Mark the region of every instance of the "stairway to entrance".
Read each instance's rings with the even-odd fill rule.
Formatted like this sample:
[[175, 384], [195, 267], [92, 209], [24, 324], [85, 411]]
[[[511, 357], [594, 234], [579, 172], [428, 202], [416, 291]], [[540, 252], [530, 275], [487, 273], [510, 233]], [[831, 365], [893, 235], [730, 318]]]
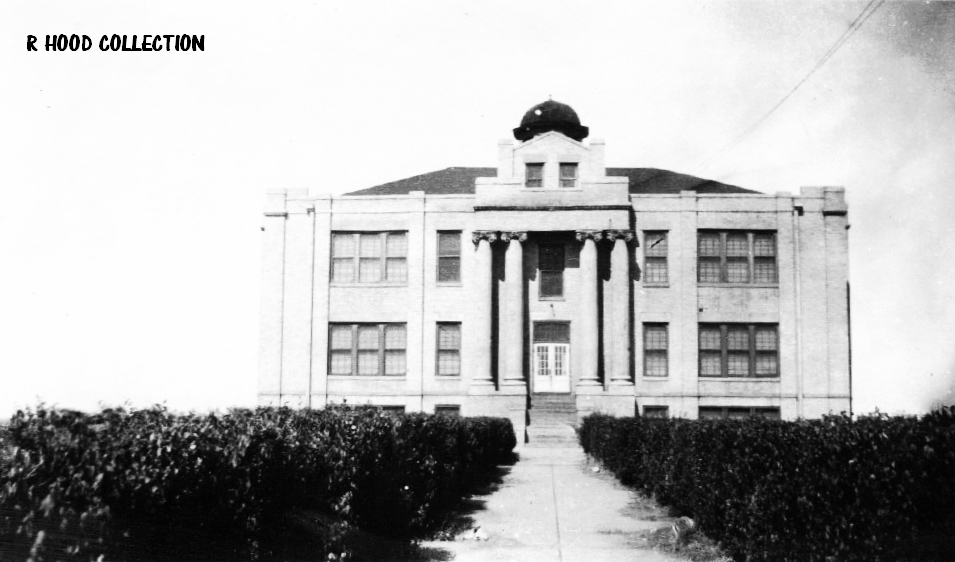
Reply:
[[527, 446], [560, 447], [576, 447], [578, 442], [575, 429], [578, 423], [575, 397], [569, 394], [559, 393], [536, 393], [531, 395], [531, 400], [527, 430]]

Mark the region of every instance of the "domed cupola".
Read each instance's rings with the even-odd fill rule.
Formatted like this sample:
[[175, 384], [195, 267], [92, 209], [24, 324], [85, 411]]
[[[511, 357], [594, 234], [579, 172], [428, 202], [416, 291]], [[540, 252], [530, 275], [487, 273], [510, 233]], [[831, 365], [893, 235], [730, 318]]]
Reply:
[[514, 135], [517, 140], [524, 142], [549, 131], [557, 131], [577, 141], [581, 141], [589, 135], [589, 127], [582, 126], [576, 113], [570, 106], [552, 100], [548, 100], [533, 107], [525, 114], [519, 127], [513, 130]]

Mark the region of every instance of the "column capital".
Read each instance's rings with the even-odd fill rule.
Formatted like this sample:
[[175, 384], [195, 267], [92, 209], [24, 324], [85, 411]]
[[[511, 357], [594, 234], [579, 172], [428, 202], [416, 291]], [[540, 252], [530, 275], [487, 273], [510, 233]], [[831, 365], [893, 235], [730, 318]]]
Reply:
[[622, 240], [625, 242], [632, 242], [635, 238], [634, 230], [618, 229], [608, 230], [607, 229], [606, 234], [607, 239], [611, 241]]
[[471, 235], [472, 241], [476, 246], [481, 240], [486, 240], [490, 243], [495, 243], [498, 239], [498, 232], [496, 231], [478, 230], [480, 231], [473, 231]]
[[511, 240], [516, 240], [522, 243], [527, 240], [527, 231], [501, 231], [501, 238], [504, 242], [508, 242]]
[[595, 243], [600, 241], [603, 237], [604, 234], [602, 230], [576, 230], [576, 239], [580, 242], [584, 242], [589, 239], [592, 239]]

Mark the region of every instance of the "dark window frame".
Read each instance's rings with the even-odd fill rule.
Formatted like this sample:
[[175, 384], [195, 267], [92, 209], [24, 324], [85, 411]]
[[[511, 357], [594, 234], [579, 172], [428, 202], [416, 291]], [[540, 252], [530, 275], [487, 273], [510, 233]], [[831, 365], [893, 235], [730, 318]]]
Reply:
[[[731, 406], [700, 406], [698, 409], [698, 419], [735, 419], [743, 417], [762, 416], [768, 419], [781, 419], [781, 414], [780, 407], [776, 406], [755, 406], [751, 407]], [[719, 416], [703, 416], [704, 410], [713, 413], [719, 412]], [[731, 412], [735, 414], [745, 414], [741, 416], [737, 415], [730, 416]]]
[[[769, 230], [720, 230], [702, 229], [697, 231], [697, 280], [699, 284], [710, 285], [740, 285], [777, 286], [779, 282], [778, 243], [777, 231]], [[745, 235], [747, 248], [746, 255], [734, 255], [729, 251], [728, 239]], [[730, 280], [730, 264], [746, 264], [746, 281]], [[702, 248], [704, 239], [712, 239], [714, 236], [719, 240], [716, 254], [703, 253]], [[704, 264], [717, 265], [719, 279], [704, 278]], [[771, 255], [758, 251], [757, 244], [758, 239], [764, 240], [768, 238], [771, 242]], [[771, 275], [767, 278], [757, 280], [757, 269], [762, 270], [771, 263]]]
[[644, 405], [641, 417], [648, 419], [664, 419], [669, 418], [669, 407], [665, 405]]
[[441, 415], [453, 417], [461, 417], [461, 406], [456, 404], [439, 404], [435, 406], [435, 415]]
[[[579, 179], [579, 163], [575, 162], [561, 162], [559, 165], [559, 187], [565, 189], [570, 189], [577, 188]], [[573, 171], [572, 175], [565, 174], [565, 171]]]
[[[408, 277], [407, 257], [408, 251], [408, 230], [388, 230], [386, 231], [332, 231], [331, 236], [329, 281], [331, 285], [349, 285], [356, 284], [372, 286], [377, 285], [400, 286], [408, 284]], [[379, 236], [379, 256], [375, 258], [361, 258], [361, 237], [363, 236]], [[380, 275], [379, 280], [361, 280], [361, 261], [363, 260], [378, 259]], [[348, 256], [340, 256], [335, 254], [335, 239], [340, 236], [352, 236], [353, 253]], [[405, 239], [404, 255], [388, 255], [388, 237], [402, 235]], [[393, 280], [388, 278], [388, 260], [401, 260], [404, 264], [404, 279]], [[352, 269], [351, 280], [335, 279], [337, 269], [335, 263], [351, 262]]]
[[[525, 165], [525, 187], [530, 188], [540, 188], [544, 187], [544, 163], [540, 162], [527, 162]], [[539, 171], [539, 176], [533, 175], [537, 177], [532, 177], [531, 170]]]
[[[462, 231], [457, 230], [451, 231], [437, 231], [437, 258], [436, 281], [441, 284], [461, 284], [461, 237]], [[457, 253], [442, 253], [442, 237], [449, 237], [456, 236], [458, 241], [457, 249]], [[442, 274], [448, 270], [447, 266], [450, 262], [454, 264], [451, 268], [454, 274], [452, 278], [442, 279]]]
[[[643, 324], [643, 376], [654, 378], [665, 378], [669, 376], [669, 328], [668, 323], [654, 322], [648, 322]], [[648, 359], [652, 356], [662, 356], [664, 359], [666, 367], [666, 374], [649, 374]], [[659, 348], [649, 348], [650, 339], [649, 337], [652, 331], [662, 328], [665, 335], [665, 347], [661, 349]]]
[[[329, 341], [328, 346], [328, 375], [333, 376], [358, 377], [380, 376], [389, 377], [407, 377], [407, 323], [361, 323], [333, 322], [328, 324]], [[362, 351], [359, 347], [359, 329], [377, 326], [378, 334], [378, 341], [377, 356], [378, 372], [374, 374], [359, 374], [359, 356]], [[344, 348], [334, 348], [333, 337], [334, 329], [348, 326], [351, 330], [351, 345], [349, 350], [351, 369], [349, 373], [333, 373], [333, 364], [336, 353], [340, 354], [345, 352]], [[398, 327], [399, 325], [404, 331], [405, 339], [403, 348], [388, 348], [386, 341], [386, 330], [390, 327]], [[387, 373], [387, 356], [389, 352], [393, 354], [400, 352], [404, 354], [405, 368], [403, 373]]]
[[[564, 300], [564, 280], [567, 261], [567, 256], [566, 245], [561, 243], [540, 243], [538, 246], [538, 294], [539, 300]], [[541, 266], [553, 264], [545, 263], [545, 249], [556, 249], [559, 248], [559, 252], [555, 252], [555, 256], [560, 255], [553, 258], [555, 264], [559, 266], [557, 269], [545, 269]], [[550, 286], [544, 281], [545, 277], [555, 280], [559, 285], [559, 293], [545, 294], [545, 287]]]
[[[461, 349], [463, 342], [462, 322], [436, 322], [435, 329], [435, 375], [442, 378], [449, 377], [459, 377], [463, 374], [461, 373], [462, 365]], [[457, 328], [458, 338], [457, 336], [458, 347], [455, 349], [442, 349], [441, 344], [441, 327], [453, 327]], [[458, 369], [458, 373], [441, 373], [441, 358], [442, 354], [452, 354], [456, 355], [458, 359], [457, 363]]]
[[[669, 231], [663, 230], [643, 230], [644, 240], [644, 273], [643, 284], [649, 286], [669, 286], [669, 278], [668, 259]], [[658, 273], [662, 271], [663, 279], [651, 279], [651, 269]], [[659, 241], [652, 241], [655, 236], [660, 236]], [[651, 268], [651, 264], [657, 267]], [[662, 243], [662, 249], [659, 247]]]
[[[698, 377], [703, 378], [741, 378], [780, 379], [779, 334], [779, 325], [772, 323], [698, 323]], [[739, 349], [730, 349], [730, 331], [738, 332], [744, 328], [747, 332], [747, 375], [730, 374], [730, 354], [741, 354], [743, 350]], [[704, 356], [716, 354], [717, 350], [703, 347], [703, 330], [720, 330], [720, 374], [704, 374]], [[770, 329], [774, 332], [773, 350], [759, 349], [757, 343], [757, 334], [761, 331], [765, 332]], [[769, 374], [758, 374], [758, 357], [773, 356], [775, 364], [775, 373]]]

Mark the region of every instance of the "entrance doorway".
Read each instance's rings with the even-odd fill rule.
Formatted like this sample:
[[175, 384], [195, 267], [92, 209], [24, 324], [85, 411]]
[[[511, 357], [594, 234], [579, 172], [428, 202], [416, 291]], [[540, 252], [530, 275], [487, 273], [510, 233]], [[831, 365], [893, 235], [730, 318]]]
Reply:
[[534, 376], [534, 393], [570, 393], [570, 361], [569, 322], [536, 322], [534, 326], [532, 354], [532, 365]]

